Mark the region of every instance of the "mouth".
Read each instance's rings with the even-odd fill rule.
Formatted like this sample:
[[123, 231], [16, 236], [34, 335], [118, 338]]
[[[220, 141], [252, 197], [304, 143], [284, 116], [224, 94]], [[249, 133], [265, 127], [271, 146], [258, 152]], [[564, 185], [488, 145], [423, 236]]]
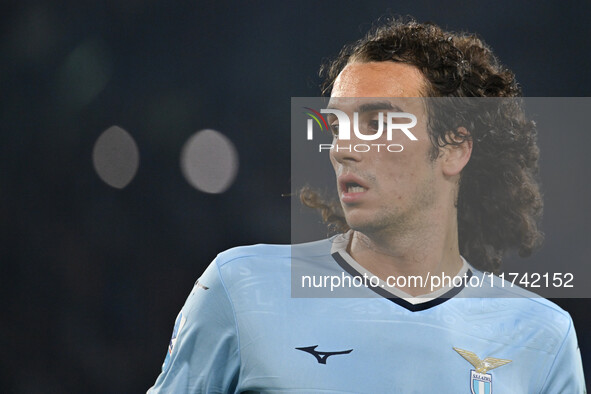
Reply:
[[342, 203], [353, 203], [358, 202], [361, 197], [369, 190], [368, 186], [359, 178], [353, 175], [347, 175], [339, 177], [339, 187], [341, 195], [340, 195]]
[[362, 193], [366, 191], [367, 189], [359, 184], [355, 182], [346, 182], [343, 189], [346, 193]]

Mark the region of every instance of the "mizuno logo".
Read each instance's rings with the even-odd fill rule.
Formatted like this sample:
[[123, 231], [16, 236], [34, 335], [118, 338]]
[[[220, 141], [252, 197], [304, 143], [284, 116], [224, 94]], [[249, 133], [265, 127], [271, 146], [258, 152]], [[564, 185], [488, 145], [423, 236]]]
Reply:
[[331, 352], [321, 352], [314, 350], [319, 346], [317, 345], [313, 346], [305, 347], [294, 348], [311, 354], [317, 359], [318, 363], [322, 364], [326, 364], [327, 358], [333, 355], [340, 355], [352, 353], [353, 349], [343, 351]]

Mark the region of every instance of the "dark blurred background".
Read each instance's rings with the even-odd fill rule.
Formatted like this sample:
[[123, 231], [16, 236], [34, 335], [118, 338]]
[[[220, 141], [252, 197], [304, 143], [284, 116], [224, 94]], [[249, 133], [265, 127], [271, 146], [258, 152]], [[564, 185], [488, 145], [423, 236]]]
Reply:
[[[58, 2], [22, 0], [1, 2], [0, 70], [1, 126], [0, 141], [0, 293], [3, 305], [0, 309], [0, 391], [19, 393], [71, 392], [104, 393], [143, 393], [156, 379], [165, 355], [175, 317], [198, 276], [219, 251], [245, 243], [290, 243], [290, 200], [281, 194], [290, 193], [290, 97], [319, 95], [318, 67], [324, 59], [335, 56], [343, 44], [361, 37], [376, 19], [387, 14], [412, 15], [420, 21], [432, 21], [448, 29], [478, 32], [517, 75], [527, 96], [589, 96], [591, 92], [591, 2], [524, 2], [505, 0], [493, 2], [429, 1], [327, 1], [171, 2], [152, 0]], [[540, 136], [546, 212], [544, 228], [558, 266], [566, 260], [588, 264], [590, 222], [587, 147], [591, 136], [580, 132], [577, 140], [568, 139], [569, 130], [557, 130], [555, 135]], [[193, 188], [184, 177], [179, 164], [182, 147], [195, 132], [205, 128], [218, 130], [231, 140], [239, 156], [239, 170], [233, 183], [224, 193], [208, 194]], [[126, 130], [136, 142], [140, 157], [138, 173], [124, 189], [113, 188], [101, 180], [93, 167], [93, 146], [102, 132], [115, 124]], [[589, 382], [591, 357], [589, 300], [561, 299], [556, 301], [574, 317]], [[532, 258], [548, 257], [543, 251]], [[586, 287], [586, 277], [576, 282]]]

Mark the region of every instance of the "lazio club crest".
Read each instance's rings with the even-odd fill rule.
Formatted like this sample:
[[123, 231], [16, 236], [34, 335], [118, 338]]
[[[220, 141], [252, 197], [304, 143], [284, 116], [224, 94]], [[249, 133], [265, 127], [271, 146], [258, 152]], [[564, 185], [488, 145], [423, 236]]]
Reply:
[[492, 375], [486, 372], [488, 371], [509, 363], [513, 360], [510, 360], [487, 357], [482, 360], [473, 352], [453, 347], [453, 349], [457, 352], [472, 365], [476, 368], [470, 371], [470, 388], [472, 394], [492, 394]]

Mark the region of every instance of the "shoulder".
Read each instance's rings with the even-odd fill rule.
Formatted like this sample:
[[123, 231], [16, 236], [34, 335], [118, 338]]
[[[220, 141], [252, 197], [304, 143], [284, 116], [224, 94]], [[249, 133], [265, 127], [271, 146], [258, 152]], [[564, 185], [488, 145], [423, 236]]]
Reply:
[[235, 247], [220, 253], [209, 268], [215, 267], [222, 282], [227, 284], [241, 282], [247, 277], [251, 280], [276, 281], [289, 280], [293, 261], [306, 261], [312, 264], [320, 264], [330, 256], [332, 238], [302, 244], [288, 245], [257, 244], [255, 245]]
[[224, 251], [218, 254], [215, 260], [216, 265], [220, 268], [230, 266], [234, 266], [247, 263], [251, 261], [256, 261], [260, 262], [269, 261], [275, 261], [278, 259], [282, 259], [289, 258], [290, 254], [290, 245], [255, 244], [257, 245], [241, 246], [232, 248]]
[[[463, 309], [464, 317], [463, 324], [469, 326], [473, 336], [486, 336], [487, 340], [492, 341], [496, 344], [503, 344], [513, 349], [514, 355], [509, 350], [507, 358], [518, 360], [523, 364], [538, 370], [536, 379], [542, 390], [535, 390], [542, 393], [567, 392], [583, 392], [584, 378], [574, 325], [570, 315], [564, 310], [553, 302], [491, 274], [473, 270], [475, 280], [465, 288], [468, 299], [464, 299]], [[479, 284], [478, 288], [473, 286]]]
[[570, 320], [569, 314], [557, 305], [541, 296], [518, 285], [495, 275], [472, 269], [473, 275], [476, 280], [470, 283], [469, 290], [472, 295], [477, 294], [481, 297], [493, 299], [510, 299], [515, 300], [516, 304], [526, 308], [534, 308], [536, 312], [541, 313], [546, 317], [549, 315], [561, 320], [565, 319]]
[[326, 256], [330, 254], [332, 238], [300, 244], [290, 245], [261, 244], [235, 247], [219, 253], [215, 261], [218, 267], [232, 266], [254, 262], [259, 264], [272, 263], [281, 260], [290, 259], [295, 256]]
[[[473, 269], [473, 277], [478, 278], [479, 285], [477, 289], [473, 286], [467, 289], [470, 297], [477, 297], [481, 300], [479, 304], [483, 312], [508, 317], [514, 322], [515, 335], [534, 335], [538, 340], [537, 346], [552, 353], [556, 352], [567, 335], [572, 329], [573, 324], [571, 315], [553, 302], [525, 289], [515, 285], [494, 275]], [[475, 280], [472, 285], [476, 284]]]

